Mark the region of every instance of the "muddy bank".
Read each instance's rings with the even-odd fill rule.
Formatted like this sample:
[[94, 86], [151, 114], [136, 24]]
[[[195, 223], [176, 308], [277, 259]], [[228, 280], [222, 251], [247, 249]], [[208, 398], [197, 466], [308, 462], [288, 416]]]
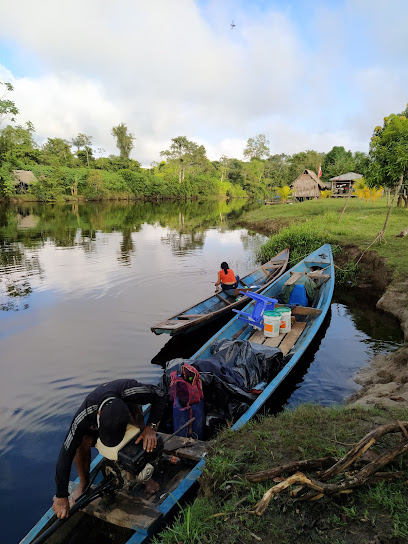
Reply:
[[[354, 380], [363, 387], [348, 399], [348, 404], [361, 404], [365, 405], [376, 404], [386, 406], [408, 406], [408, 346], [406, 342], [400, 349], [388, 355], [378, 355], [371, 360], [369, 366], [360, 370]], [[380, 310], [389, 313], [398, 319], [403, 332], [405, 343], [408, 338], [408, 280], [402, 281], [392, 280], [392, 272], [387, 266], [385, 261], [374, 251], [367, 251], [359, 262], [360, 267], [358, 283], [358, 290], [368, 289], [379, 297], [376, 306]], [[357, 262], [361, 255], [361, 249], [353, 245], [343, 246], [343, 251], [335, 255], [335, 265], [341, 268], [351, 262]]]
[[334, 257], [334, 262], [337, 267], [341, 268], [351, 263], [359, 262], [358, 289], [372, 289], [377, 293], [379, 297], [385, 292], [392, 280], [392, 272], [387, 266], [384, 260], [374, 251], [367, 251], [361, 258], [362, 250], [354, 245], [345, 245], [340, 252], [336, 253]]
[[361, 370], [356, 377], [356, 382], [362, 386], [361, 390], [354, 394], [349, 400], [349, 404], [361, 404], [365, 405], [376, 404], [386, 406], [394, 406], [398, 405], [408, 407], [408, 347], [407, 343], [408, 333], [408, 280], [391, 283], [377, 303], [377, 308], [390, 313], [400, 320], [405, 340], [405, 344], [395, 352], [385, 356], [378, 355], [371, 361], [369, 366]]

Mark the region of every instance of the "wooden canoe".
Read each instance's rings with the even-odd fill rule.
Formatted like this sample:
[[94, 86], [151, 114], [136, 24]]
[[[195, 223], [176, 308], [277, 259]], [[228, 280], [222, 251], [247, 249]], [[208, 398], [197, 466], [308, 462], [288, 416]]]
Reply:
[[[238, 289], [233, 290], [233, 297], [227, 296], [225, 292], [221, 291], [182, 311], [151, 327], [152, 332], [158, 335], [165, 333], [173, 336], [190, 332], [232, 311], [232, 309], [238, 309], [248, 302], [249, 298], [244, 296], [237, 300], [234, 299], [242, 292], [249, 290], [253, 292], [260, 292], [281, 276], [287, 267], [289, 256], [289, 250], [287, 249], [279, 253], [269, 261], [246, 276], [240, 279]], [[252, 286], [257, 286], [259, 287], [250, 289]]]
[[[252, 343], [256, 343], [281, 349], [285, 358], [285, 365], [277, 375], [263, 390], [256, 400], [234, 425], [232, 429], [237, 429], [250, 420], [273, 394], [282, 382], [296, 365], [320, 328], [329, 309], [334, 289], [335, 275], [331, 246], [326, 244], [312, 253], [285, 273], [261, 292], [263, 296], [270, 298], [278, 298], [285, 283], [290, 283], [294, 274], [307, 274], [316, 280], [318, 288], [313, 304], [309, 307], [297, 306], [292, 309], [292, 315], [295, 319], [290, 332], [275, 338], [268, 338], [264, 336], [263, 332], [240, 320], [238, 315], [231, 320], [193, 355], [192, 359], [199, 359], [211, 357], [211, 346], [223, 338], [233, 340], [248, 340]], [[253, 301], [243, 309], [246, 313], [250, 313], [254, 303]], [[311, 271], [315, 267], [320, 267], [319, 271]]]
[[[64, 544], [72, 541], [73, 535], [89, 531], [95, 536], [97, 530], [114, 535], [114, 544], [144, 544], [157, 534], [197, 483], [205, 465], [206, 443], [198, 440], [174, 437], [167, 442], [165, 450], [167, 454], [188, 460], [188, 464], [181, 463], [171, 470], [163, 469], [167, 479], [155, 495], [149, 497], [143, 487], [131, 495], [124, 492], [118, 492], [111, 506], [106, 507], [97, 502], [92, 503], [84, 510], [73, 515], [45, 543], [50, 544]], [[262, 295], [275, 299], [281, 293], [283, 285], [291, 280], [295, 273], [309, 274], [316, 279], [318, 289], [313, 303], [307, 307], [299, 306], [292, 308], [293, 325], [291, 331], [276, 338], [266, 338], [263, 332], [243, 322], [237, 315], [230, 321], [191, 357], [192, 363], [198, 359], [208, 358], [211, 354], [211, 347], [221, 339], [238, 340], [248, 340], [253, 343], [280, 348], [284, 355], [284, 365], [277, 375], [268, 383], [259, 384], [260, 393], [241, 417], [232, 425], [232, 430], [236, 430], [252, 419], [255, 415], [273, 396], [278, 387], [294, 368], [317, 333], [330, 307], [334, 286], [334, 268], [330, 244], [326, 244], [311, 254], [262, 291]], [[55, 520], [51, 508], [19, 544], [34, 544], [36, 540]], [[92, 464], [92, 471], [99, 471], [106, 460], [99, 454]], [[106, 524], [98, 529], [91, 524], [93, 519]], [[248, 313], [253, 305], [253, 300], [243, 310]], [[319, 271], [312, 271], [311, 267], [320, 267]], [[167, 434], [161, 433], [164, 438]]]

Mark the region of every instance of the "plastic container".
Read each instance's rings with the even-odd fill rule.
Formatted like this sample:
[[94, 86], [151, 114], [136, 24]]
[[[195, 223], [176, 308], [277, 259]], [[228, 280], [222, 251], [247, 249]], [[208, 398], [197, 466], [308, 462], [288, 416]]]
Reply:
[[280, 313], [275, 311], [267, 311], [263, 313], [264, 331], [264, 336], [269, 337], [275, 337], [279, 336], [279, 334], [281, 319]]
[[200, 440], [204, 440], [205, 420], [206, 422], [205, 409], [205, 404], [204, 399], [188, 408], [183, 408], [180, 406], [178, 397], [177, 396], [175, 402], [173, 405], [173, 414], [174, 432], [190, 419], [194, 416], [195, 420], [189, 425], [180, 431], [177, 436], [192, 437]]
[[291, 331], [291, 312], [290, 308], [286, 307], [280, 307], [275, 310], [280, 314], [280, 326], [279, 333], [281, 334], [285, 334]]

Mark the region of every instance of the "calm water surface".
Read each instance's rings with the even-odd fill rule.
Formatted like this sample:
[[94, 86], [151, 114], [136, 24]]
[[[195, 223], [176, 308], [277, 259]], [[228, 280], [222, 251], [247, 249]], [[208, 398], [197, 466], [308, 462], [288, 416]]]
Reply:
[[[133, 377], [143, 382], [157, 383], [162, 371], [161, 364], [176, 356], [188, 357], [216, 331], [212, 327], [203, 328], [184, 340], [150, 333], [151, 325], [213, 293], [220, 262], [224, 260], [242, 277], [256, 267], [255, 251], [267, 239], [238, 227], [236, 223], [246, 203], [194, 202], [182, 204], [116, 204], [40, 205], [0, 207], [0, 345], [1, 363], [0, 402], [0, 513], [2, 524], [2, 543], [17, 543], [49, 507], [54, 493], [54, 472], [56, 459], [71, 418], [86, 394], [100, 383], [117, 378]], [[282, 393], [281, 404], [315, 401], [325, 404], [340, 402], [357, 388], [352, 376], [376, 353], [391, 351], [402, 339], [396, 321], [388, 319], [364, 302], [351, 305], [343, 295], [333, 302], [330, 314], [321, 333], [309, 350], [302, 367]]]

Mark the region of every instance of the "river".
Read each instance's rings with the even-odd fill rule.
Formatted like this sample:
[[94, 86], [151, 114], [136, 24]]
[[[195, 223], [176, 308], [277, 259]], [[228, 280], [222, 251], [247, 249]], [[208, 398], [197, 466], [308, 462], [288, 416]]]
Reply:
[[[86, 395], [99, 384], [117, 378], [133, 377], [142, 382], [157, 383], [165, 361], [177, 356], [189, 357], [214, 331], [210, 326], [199, 330], [186, 340], [170, 339], [167, 335], [155, 336], [150, 330], [151, 325], [212, 294], [220, 262], [225, 260], [242, 277], [256, 267], [255, 253], [266, 238], [239, 227], [236, 221], [249, 205], [239, 200], [230, 202], [143, 203], [32, 204], [0, 206], [0, 344], [1, 364], [0, 417], [0, 513], [2, 524], [2, 542], [9, 544], [19, 541], [49, 507], [54, 493], [54, 472], [56, 459], [72, 416]], [[282, 393], [281, 406], [314, 400], [326, 405], [342, 401], [357, 388], [352, 376], [376, 353], [385, 353], [396, 348], [403, 338], [395, 321], [373, 310], [373, 306], [338, 293], [335, 298], [325, 325], [292, 380]]]

